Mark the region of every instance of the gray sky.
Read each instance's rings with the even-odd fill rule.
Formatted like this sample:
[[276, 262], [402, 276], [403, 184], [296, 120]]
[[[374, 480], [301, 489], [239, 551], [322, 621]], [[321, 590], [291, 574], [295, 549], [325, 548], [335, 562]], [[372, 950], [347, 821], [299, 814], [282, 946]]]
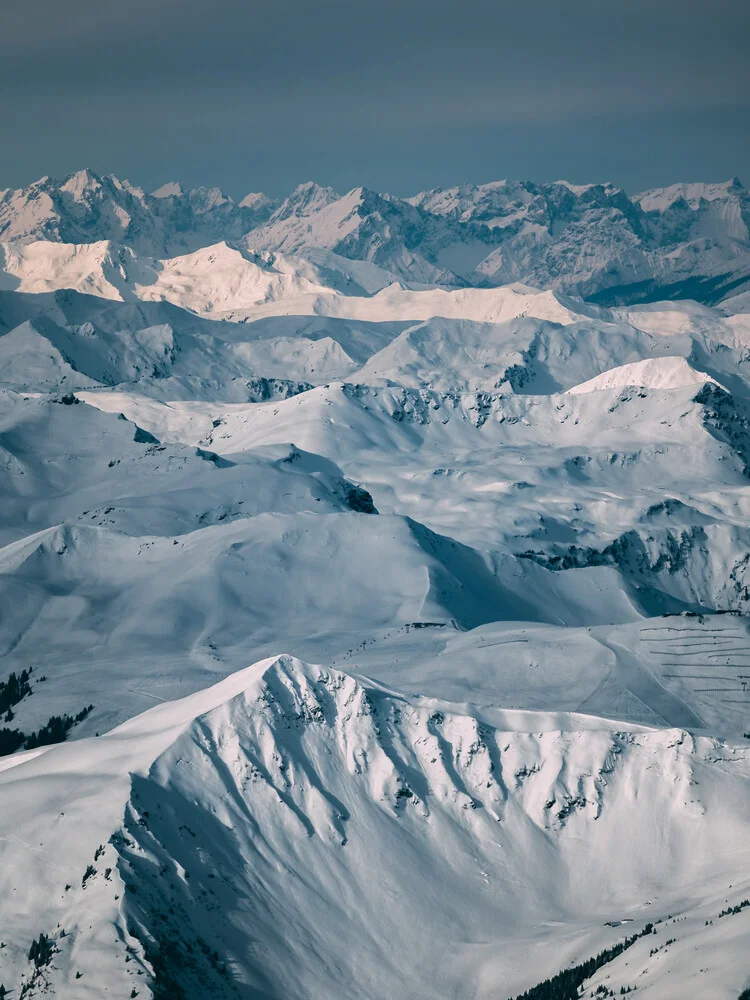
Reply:
[[43, 174], [58, 176], [84, 166], [127, 178], [150, 189], [167, 180], [220, 185], [235, 197], [256, 189], [278, 196], [307, 178], [345, 190], [360, 184], [405, 195], [430, 186], [502, 178], [611, 180], [633, 191], [678, 180], [720, 180], [736, 174], [750, 185], [750, 4], [745, 0], [435, 0], [119, 0], [3, 0], [0, 36], [0, 188], [24, 184]]

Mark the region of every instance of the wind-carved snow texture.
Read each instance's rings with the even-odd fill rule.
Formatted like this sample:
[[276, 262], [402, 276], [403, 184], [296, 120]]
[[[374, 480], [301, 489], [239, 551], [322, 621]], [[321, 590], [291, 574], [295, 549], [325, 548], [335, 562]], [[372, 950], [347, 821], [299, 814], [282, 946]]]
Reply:
[[407, 200], [359, 189], [344, 195], [307, 183], [282, 202], [167, 184], [151, 195], [123, 181], [86, 171], [0, 196], [0, 749], [0, 996], [383, 1000], [504, 1000], [586, 962], [581, 994], [735, 1000], [750, 983], [747, 960], [750, 685], [750, 445], [747, 193], [739, 183], [676, 186], [631, 197], [610, 185], [498, 183], [425, 192]]

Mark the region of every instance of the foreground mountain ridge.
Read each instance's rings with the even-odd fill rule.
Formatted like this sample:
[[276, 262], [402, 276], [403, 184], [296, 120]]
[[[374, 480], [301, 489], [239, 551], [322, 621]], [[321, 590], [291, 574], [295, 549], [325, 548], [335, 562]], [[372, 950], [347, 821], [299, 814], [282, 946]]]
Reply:
[[[639, 932], [645, 939], [587, 979], [587, 989], [636, 987], [646, 996], [677, 989], [708, 996], [743, 983], [734, 970], [746, 915], [719, 916], [744, 900], [748, 882], [726, 886], [726, 866], [741, 848], [748, 811], [748, 749], [677, 730], [655, 730], [575, 717], [499, 718], [494, 726], [481, 721], [467, 707], [405, 695], [348, 673], [282, 655], [264, 660], [187, 699], [159, 706], [101, 738], [21, 756], [0, 774], [0, 789], [13, 808], [12, 841], [5, 858], [23, 856], [23, 841], [30, 833], [47, 863], [39, 878], [23, 884], [8, 864], [0, 877], [16, 908], [3, 974], [26, 995], [88, 996], [99, 991], [123, 995], [245, 997], [383, 996], [511, 997], [528, 983], [530, 964], [540, 979]], [[47, 789], [63, 811], [40, 822], [24, 794], [25, 780]], [[45, 938], [50, 959], [24, 961], [22, 941]], [[396, 934], [384, 944], [377, 927], [385, 911]], [[705, 968], [704, 949], [712, 948], [724, 964]], [[441, 890], [430, 889], [436, 865], [441, 872]], [[568, 923], [577, 927], [560, 942], [558, 928]], [[447, 935], [455, 939], [449, 957], [440, 945]], [[651, 838], [647, 857], [640, 844], [646, 827]], [[37, 911], [40, 891], [48, 899], [44, 916]]]

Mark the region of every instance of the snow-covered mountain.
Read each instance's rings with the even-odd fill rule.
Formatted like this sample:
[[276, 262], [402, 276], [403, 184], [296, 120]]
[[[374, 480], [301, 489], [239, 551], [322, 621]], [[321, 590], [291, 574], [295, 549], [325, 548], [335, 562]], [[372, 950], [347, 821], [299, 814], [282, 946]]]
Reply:
[[176, 182], [167, 183], [150, 195], [125, 181], [84, 170], [58, 181], [46, 177], [23, 189], [0, 191], [0, 241], [57, 240], [71, 243], [113, 241], [155, 258], [171, 257], [224, 241], [257, 250], [315, 259], [326, 253], [377, 265], [394, 280], [456, 287], [498, 285], [516, 281], [575, 294], [609, 305], [690, 297], [710, 304], [747, 289], [750, 278], [750, 197], [737, 178], [722, 184], [680, 184], [631, 197], [611, 184], [534, 183], [505, 181], [426, 191], [406, 200], [359, 187], [342, 196], [329, 188], [305, 182], [280, 203], [254, 192], [236, 203], [217, 188], [185, 190]]
[[250, 195], [238, 204], [217, 188], [199, 188], [186, 191], [177, 183], [166, 184], [150, 195], [138, 187], [111, 175], [102, 177], [85, 168], [60, 180], [44, 177], [25, 188], [0, 190], [0, 240], [44, 239], [72, 243], [111, 241], [127, 244], [136, 250], [154, 255], [171, 255], [201, 247], [221, 239], [238, 239], [250, 229], [267, 219], [275, 204], [263, 195]]
[[631, 989], [650, 999], [736, 1000], [750, 984], [746, 958], [750, 800], [750, 312], [740, 283], [717, 306], [681, 298], [643, 304], [614, 286], [689, 273], [702, 281], [720, 259], [738, 268], [747, 239], [744, 190], [737, 184], [680, 187], [629, 198], [611, 186], [494, 184], [401, 198], [303, 185], [280, 205], [165, 185], [151, 195], [89, 174], [3, 197], [0, 254], [0, 914], [0, 997], [366, 1000], [510, 1000], [552, 978], [534, 997], [614, 996]]
[[[490, 723], [463, 706], [398, 693], [347, 673], [282, 656], [261, 661], [200, 693], [153, 709], [97, 740], [83, 741], [22, 759], [0, 774], [0, 789], [9, 808], [0, 820], [8, 845], [0, 874], [4, 896], [13, 898], [12, 935], [47, 936], [53, 955], [36, 967], [15, 952], [3, 967], [28, 995], [149, 995], [169, 996], [224, 997], [486, 997], [516, 995], [534, 975], [540, 980], [628, 939], [628, 950], [585, 978], [587, 990], [634, 988], [646, 996], [730, 996], [742, 987], [746, 913], [726, 913], [746, 900], [747, 876], [727, 885], [727, 875], [746, 862], [749, 751], [673, 729], [619, 731], [615, 725], [567, 716], [500, 714]], [[53, 803], [57, 815], [41, 818], [26, 790], [31, 782]], [[27, 837], [46, 864], [22, 879]]]
[[748, 273], [748, 225], [750, 221], [750, 198], [738, 179], [719, 185], [693, 184], [655, 190], [632, 198], [610, 184], [571, 185], [566, 182], [541, 185], [505, 182], [428, 191], [410, 201], [432, 213], [464, 223], [489, 227], [497, 237], [497, 249], [476, 265], [472, 282], [521, 280], [540, 287], [554, 287], [611, 303], [669, 297], [698, 297], [714, 302], [733, 287], [744, 287]]

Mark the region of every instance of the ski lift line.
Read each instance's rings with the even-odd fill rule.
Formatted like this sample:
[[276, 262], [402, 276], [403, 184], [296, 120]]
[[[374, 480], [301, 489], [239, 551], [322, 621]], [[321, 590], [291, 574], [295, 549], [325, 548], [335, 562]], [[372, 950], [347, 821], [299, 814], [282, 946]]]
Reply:
[[671, 661], [664, 661], [659, 666], [666, 666], [675, 667], [679, 666], [687, 668], [710, 668], [712, 669], [723, 668], [723, 669], [736, 667], [738, 669], [747, 668], [747, 664], [710, 663], [693, 663], [695, 662], [686, 663], [682, 661], [675, 662]]
[[655, 636], [641, 636], [641, 642], [663, 645], [706, 645], [718, 643], [724, 644], [729, 643], [736, 643], [747, 644], [748, 636], [733, 636], [719, 635], [699, 637], [679, 636], [662, 638]]
[[735, 691], [739, 693], [739, 689], [731, 688], [697, 688], [693, 690], [697, 693], [714, 693], [731, 691]]
[[[730, 653], [721, 658], [711, 661], [705, 653], [687, 654], [688, 655], [673, 651], [650, 651], [650, 655], [656, 659], [663, 659], [663, 656], [675, 656], [680, 657], [680, 662], [690, 666], [696, 657], [701, 658], [702, 665], [707, 662], [714, 666], [724, 666], [728, 660], [734, 662], [734, 658]], [[743, 665], [747, 666], [749, 665], [746, 661]]]
[[748, 637], [720, 635], [713, 636], [709, 636], [704, 637], [692, 636], [678, 636], [662, 638], [654, 636], [647, 637], [645, 641], [663, 644], [667, 643], [674, 644], [691, 644], [695, 643], [702, 644], [707, 644], [715, 642], [733, 642], [742, 641]]
[[[672, 629], [668, 631], [679, 633], [678, 635], [666, 636], [664, 641], [684, 639], [696, 636], [720, 636], [736, 638], [741, 637], [747, 633], [733, 633], [727, 629], [718, 629], [714, 630], [702, 629]], [[661, 632], [666, 631], [661, 629], [651, 629], [643, 628], [639, 630], [641, 633], [648, 632]]]
[[653, 636], [649, 636], [642, 641], [663, 645], [667, 644], [672, 645], [704, 645], [746, 642], [748, 637], [732, 636], [684, 637], [673, 637], [661, 638]]
[[155, 701], [160, 703], [164, 703], [167, 699], [148, 693], [148, 692], [136, 689], [128, 689], [129, 692]]
[[528, 638], [521, 638], [517, 639], [503, 640], [495, 642], [477, 644], [475, 648], [486, 648], [496, 646], [520, 643], [528, 643]]
[[697, 635], [669, 636], [661, 638], [657, 636], [649, 636], [646, 641], [665, 643], [673, 643], [682, 644], [695, 642], [704, 643], [722, 641], [722, 642], [747, 640], [747, 636], [729, 635], [723, 633], [714, 635], [709, 634]]
[[710, 675], [680, 674], [676, 673], [665, 673], [662, 675], [666, 678], [672, 678], [684, 680], [689, 679], [711, 680], [720, 681], [732, 681], [736, 679], [732, 677], [725, 677], [721, 676], [717, 677], [713, 677]]
[[705, 649], [700, 649], [693, 651], [683, 650], [671, 648], [665, 649], [649, 649], [646, 651], [653, 655], [677, 655], [689, 657], [702, 655], [708, 658], [709, 656], [716, 655], [728, 656], [735, 652], [734, 648], [729, 647], [714, 655]]
[[657, 659], [667, 656], [679, 657], [682, 662], [688, 662], [697, 658], [701, 658], [705, 661], [709, 661], [721, 666], [723, 662], [735, 660], [731, 650], [726, 651], [722, 656], [715, 658], [710, 658], [706, 651], [699, 651], [695, 653], [685, 653], [673, 650], [649, 650], [648, 654]]
[[696, 661], [692, 659], [682, 659], [678, 660], [660, 660], [660, 666], [680, 666], [687, 669], [696, 668], [726, 669], [733, 668], [740, 669], [747, 668], [750, 664], [746, 663], [742, 663], [700, 660]]
[[652, 644], [667, 645], [671, 648], [677, 647], [686, 649], [695, 648], [737, 648], [734, 644], [737, 640], [719, 640], [711, 641], [701, 640], [693, 642], [689, 642], [682, 640], [664, 640], [650, 639], [646, 641]]
[[677, 627], [662, 626], [658, 627], [641, 627], [638, 632], [681, 632], [690, 635], [700, 634], [707, 635], [728, 635], [733, 634], [727, 629], [707, 629], [684, 627]]
[[[736, 662], [734, 656], [730, 655], [726, 655], [720, 659], [712, 660], [705, 654], [694, 654], [694, 656], [683, 656], [683, 654], [671, 652], [664, 652], [662, 655], [662, 663], [666, 665], [669, 661], [663, 660], [663, 656], [676, 656], [681, 658], [677, 662], [687, 667], [696, 666], [709, 666], [721, 668], [730, 665], [740, 667], [746, 667], [750, 666], [747, 662]], [[695, 656], [704, 658], [698, 663], [694, 662]], [[659, 658], [658, 654], [654, 654], [655, 658]]]

